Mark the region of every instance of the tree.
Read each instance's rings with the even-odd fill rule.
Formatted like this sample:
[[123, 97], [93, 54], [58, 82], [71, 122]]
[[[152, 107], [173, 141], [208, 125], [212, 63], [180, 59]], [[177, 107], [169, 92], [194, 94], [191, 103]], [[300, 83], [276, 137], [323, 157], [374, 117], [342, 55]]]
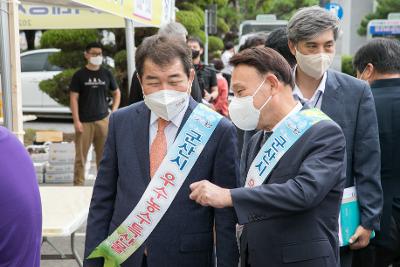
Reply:
[[389, 13], [394, 12], [400, 12], [400, 1], [398, 0], [377, 0], [378, 5], [377, 6], [376, 11], [365, 16], [363, 20], [361, 21], [360, 26], [358, 30], [358, 34], [364, 37], [367, 33], [367, 26], [370, 20], [377, 19], [386, 19]]

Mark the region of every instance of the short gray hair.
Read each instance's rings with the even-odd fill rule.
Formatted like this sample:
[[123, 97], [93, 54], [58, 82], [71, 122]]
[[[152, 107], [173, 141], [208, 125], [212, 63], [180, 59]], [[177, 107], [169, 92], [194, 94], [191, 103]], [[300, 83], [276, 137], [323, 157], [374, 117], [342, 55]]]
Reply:
[[319, 34], [323, 32], [328, 30], [332, 30], [334, 35], [335, 41], [338, 37], [340, 28], [339, 20], [338, 17], [329, 11], [318, 6], [314, 6], [301, 9], [295, 13], [288, 23], [287, 28], [289, 42], [297, 43], [300, 41], [309, 40], [315, 37]]
[[158, 35], [163, 36], [165, 36], [171, 38], [182, 38], [182, 41], [186, 42], [186, 37], [188, 34], [188, 33], [185, 27], [181, 24], [177, 22], [171, 22], [167, 24], [166, 24], [159, 29], [158, 31]]

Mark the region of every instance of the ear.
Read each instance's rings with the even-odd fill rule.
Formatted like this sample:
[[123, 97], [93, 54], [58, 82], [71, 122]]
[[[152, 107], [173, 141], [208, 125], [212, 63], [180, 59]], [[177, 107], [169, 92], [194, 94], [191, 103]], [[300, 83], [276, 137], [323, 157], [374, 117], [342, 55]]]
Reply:
[[288, 41], [288, 46], [290, 50], [290, 51], [294, 57], [296, 54], [296, 50], [295, 45], [292, 41]]
[[274, 95], [278, 93], [280, 89], [280, 84], [281, 84], [277, 77], [273, 74], [272, 73], [268, 73], [266, 76], [266, 80], [271, 87], [271, 95]]
[[371, 80], [373, 78], [375, 71], [374, 67], [372, 63], [368, 63], [366, 66], [363, 77], [366, 80]]
[[191, 85], [194, 81], [195, 73], [195, 71], [192, 67], [190, 70], [189, 77], [189, 81]]
[[200, 48], [200, 55], [203, 55], [204, 49], [202, 48]]

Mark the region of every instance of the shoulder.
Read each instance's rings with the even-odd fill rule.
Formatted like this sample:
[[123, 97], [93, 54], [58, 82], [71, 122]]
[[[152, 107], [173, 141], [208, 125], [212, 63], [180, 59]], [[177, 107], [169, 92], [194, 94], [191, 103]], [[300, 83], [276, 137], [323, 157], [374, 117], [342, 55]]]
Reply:
[[[305, 136], [313, 140], [331, 140], [331, 141], [336, 143], [336, 145], [344, 147], [345, 145], [345, 137], [343, 132], [341, 128], [335, 121], [331, 120], [321, 120], [310, 128]], [[328, 145], [328, 143], [325, 144]]]
[[73, 77], [77, 77], [83, 75], [84, 75], [85, 71], [85, 67], [81, 67], [83, 68], [80, 68], [74, 72]]
[[347, 74], [338, 72], [332, 69], [328, 70], [328, 76], [327, 83], [333, 83], [337, 82], [343, 90], [344, 95], [345, 94], [354, 94], [358, 95], [362, 94], [367, 90], [371, 91], [370, 90], [368, 83]]
[[122, 121], [126, 119], [133, 119], [137, 118], [138, 115], [147, 109], [146, 105], [145, 105], [144, 101], [140, 101], [140, 102], [135, 103], [125, 107], [119, 109], [111, 114], [111, 119], [115, 121]]

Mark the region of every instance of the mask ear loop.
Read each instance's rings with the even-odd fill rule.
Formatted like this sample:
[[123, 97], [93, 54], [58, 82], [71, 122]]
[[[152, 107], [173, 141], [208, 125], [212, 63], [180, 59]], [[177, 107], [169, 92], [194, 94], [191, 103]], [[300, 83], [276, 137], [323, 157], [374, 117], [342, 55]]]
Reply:
[[367, 69], [368, 65], [366, 65], [364, 69], [360, 75], [360, 79], [359, 77], [360, 80], [365, 80], [362, 78], [364, 74]]
[[[263, 105], [259, 108], [261, 109], [257, 109], [260, 111], [266, 106], [272, 97], [272, 95], [270, 95]], [[256, 90], [256, 92], [252, 95], [253, 99], [256, 94], [257, 94], [260, 89], [264, 84], [266, 80], [265, 78], [263, 81]]]

